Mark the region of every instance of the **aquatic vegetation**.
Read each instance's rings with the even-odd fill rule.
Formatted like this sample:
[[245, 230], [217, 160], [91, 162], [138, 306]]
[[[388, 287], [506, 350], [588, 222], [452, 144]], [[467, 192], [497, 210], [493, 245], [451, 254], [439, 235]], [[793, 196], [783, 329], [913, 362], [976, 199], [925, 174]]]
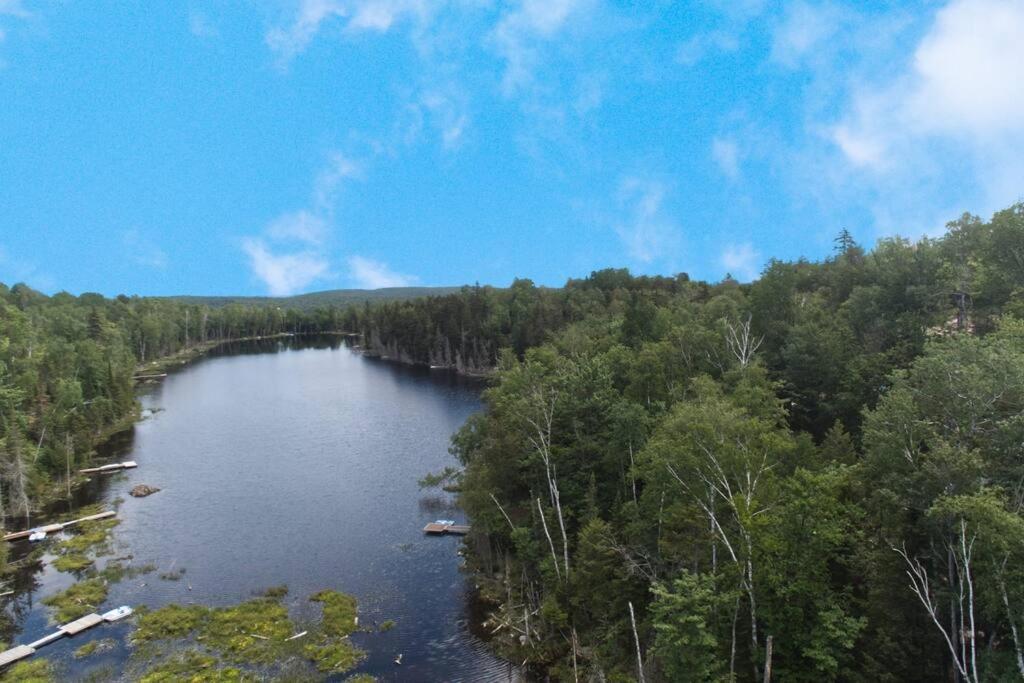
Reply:
[[181, 579], [187, 571], [183, 568], [178, 569], [169, 571], [159, 574], [159, 579], [167, 581], [177, 581]]
[[156, 566], [150, 563], [137, 566], [129, 564], [126, 565], [120, 561], [109, 561], [102, 571], [97, 574], [110, 583], [116, 583], [126, 578], [132, 578], [155, 571]]
[[135, 642], [143, 642], [164, 639], [182, 638], [191, 634], [207, 618], [209, 609], [205, 607], [197, 605], [184, 606], [175, 604], [170, 604], [157, 610], [149, 611], [142, 609], [136, 610], [139, 615], [138, 626], [132, 637]]
[[357, 674], [352, 676], [345, 679], [345, 683], [376, 683], [378, 679], [372, 675], [366, 674]]
[[288, 589], [287, 585], [282, 584], [280, 585], [270, 587], [263, 591], [262, 596], [269, 598], [280, 599], [284, 597], [288, 594]]
[[15, 664], [6, 671], [0, 679], [5, 683], [50, 683], [56, 680], [51, 663], [46, 659], [37, 658], [22, 661]]
[[140, 678], [141, 683], [158, 683], [188, 681], [192, 683], [246, 681], [256, 681], [256, 677], [247, 674], [236, 668], [219, 668], [217, 659], [211, 656], [195, 650], [187, 650], [177, 654], [146, 671]]
[[332, 590], [323, 590], [310, 597], [311, 601], [322, 603], [323, 607], [323, 614], [321, 624], [321, 629], [325, 635], [332, 637], [341, 637], [349, 635], [355, 631], [358, 625], [357, 618], [357, 602], [354, 597]]
[[81, 554], [75, 553], [69, 553], [59, 556], [54, 560], [53, 565], [58, 571], [70, 573], [76, 573], [83, 572], [93, 567], [93, 560]]
[[115, 518], [107, 519], [97, 520], [80, 524], [72, 535], [58, 544], [57, 550], [63, 554], [70, 553], [82, 554], [92, 551], [99, 555], [110, 551], [109, 545], [110, 531], [121, 522]]
[[379, 632], [386, 632], [392, 629], [396, 624], [395, 620], [387, 619], [380, 624], [378, 628]]
[[110, 681], [118, 679], [119, 673], [118, 669], [112, 665], [108, 664], [91, 670], [85, 674], [84, 678], [81, 679], [81, 683], [107, 683]]
[[106, 582], [98, 578], [93, 578], [74, 584], [64, 591], [54, 594], [43, 599], [43, 603], [56, 610], [56, 618], [61, 623], [72, 621], [92, 612], [106, 599], [108, 592]]
[[313, 661], [319, 672], [326, 673], [340, 673], [348, 670], [355, 666], [366, 654], [346, 640], [320, 645], [307, 645], [303, 651], [307, 658]]
[[286, 609], [279, 601], [271, 598], [257, 598], [232, 607], [211, 610], [198, 638], [206, 646], [216, 650], [231, 660], [241, 663], [257, 663], [268, 664], [278, 660], [284, 643], [295, 631]]
[[82, 645], [74, 651], [73, 656], [77, 659], [85, 658], [94, 654], [99, 653], [106, 652], [116, 648], [117, 644], [116, 640], [109, 638], [102, 638], [90, 641]]
[[[356, 629], [357, 602], [353, 597], [334, 591], [321, 591], [309, 599], [323, 605], [321, 621], [307, 630], [308, 635], [301, 638], [292, 637], [300, 630], [292, 620], [282, 600], [287, 593], [287, 586], [277, 586], [264, 591], [262, 595], [233, 606], [225, 607], [185, 606], [173, 604], [151, 611], [141, 608], [133, 641], [137, 646], [136, 659], [158, 659], [163, 655], [158, 646], [161, 642], [186, 640], [192, 644], [188, 657], [203, 670], [209, 670], [209, 676], [187, 680], [245, 680], [250, 668], [264, 674], [268, 668], [297, 665], [308, 668], [310, 662], [320, 673], [344, 673], [357, 664], [365, 655], [347, 639]], [[185, 666], [173, 657], [149, 670], [142, 679], [152, 681], [173, 680], [174, 667]], [[216, 668], [224, 665], [241, 666], [245, 670]]]

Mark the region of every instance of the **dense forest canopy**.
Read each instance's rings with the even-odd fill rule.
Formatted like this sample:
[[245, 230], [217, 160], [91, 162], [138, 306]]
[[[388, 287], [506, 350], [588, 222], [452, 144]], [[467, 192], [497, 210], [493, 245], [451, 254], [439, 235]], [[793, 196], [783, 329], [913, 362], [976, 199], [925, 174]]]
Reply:
[[520, 281], [504, 292], [469, 289], [458, 296], [377, 306], [360, 313], [361, 330], [380, 352], [408, 360], [498, 367], [485, 396], [486, 411], [470, 420], [453, 442], [463, 468], [442, 478], [457, 487], [474, 525], [471, 561], [496, 610], [491, 621], [510, 659], [536, 663], [559, 680], [764, 680], [770, 670], [777, 680], [1003, 680], [1024, 677], [1024, 517], [1024, 205], [1015, 205], [986, 222], [964, 215], [939, 239], [884, 239], [867, 252], [843, 232], [832, 257], [820, 263], [772, 261], [754, 284], [633, 277], [624, 271], [603, 271], [551, 291]]
[[554, 290], [518, 279], [507, 289], [471, 286], [444, 295], [301, 311], [273, 306], [209, 306], [180, 301], [59, 294], [48, 298], [22, 285], [0, 288], [0, 502], [8, 518], [27, 515], [36, 493], [86, 459], [97, 438], [134, 412], [133, 378], [145, 364], [188, 348], [230, 338], [325, 331], [360, 332], [363, 351], [401, 361], [489, 375], [484, 407], [452, 439], [461, 467], [424, 480], [454, 487], [473, 524], [468, 562], [494, 610], [489, 623], [504, 654], [561, 680], [629, 681], [780, 680], [1012, 680], [1024, 674], [1024, 232], [1024, 203], [982, 220], [965, 214], [936, 239], [886, 238], [867, 251], [843, 231], [832, 256], [821, 262], [770, 262], [756, 282], [695, 282], [686, 277], [637, 277], [624, 270], [603, 270]]

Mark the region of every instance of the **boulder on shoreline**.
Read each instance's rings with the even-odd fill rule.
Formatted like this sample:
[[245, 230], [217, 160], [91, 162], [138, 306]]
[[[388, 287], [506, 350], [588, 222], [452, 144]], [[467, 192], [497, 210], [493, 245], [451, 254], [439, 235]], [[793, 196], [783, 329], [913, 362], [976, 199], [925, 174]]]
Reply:
[[145, 497], [153, 494], [161, 490], [160, 488], [154, 487], [144, 484], [138, 484], [129, 491], [130, 495], [134, 497]]

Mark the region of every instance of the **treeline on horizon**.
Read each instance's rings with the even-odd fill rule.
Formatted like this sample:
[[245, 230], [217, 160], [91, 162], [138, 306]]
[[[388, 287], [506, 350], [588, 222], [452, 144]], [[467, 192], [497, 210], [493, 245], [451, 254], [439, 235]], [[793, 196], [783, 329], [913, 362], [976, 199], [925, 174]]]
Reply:
[[884, 239], [868, 252], [842, 233], [833, 256], [820, 263], [772, 261], [753, 284], [630, 276], [627, 271], [602, 271], [553, 291], [519, 280], [508, 290], [469, 288], [456, 295], [360, 308], [357, 321], [371, 350], [401, 360], [477, 370], [497, 366], [484, 397], [485, 411], [471, 418], [452, 443], [462, 468], [424, 480], [456, 487], [473, 525], [469, 563], [494, 611], [488, 624], [508, 659], [533, 665], [556, 680], [625, 681], [762, 681], [822, 681], [1021, 680], [1024, 670], [1024, 341], [1024, 205], [1018, 204], [985, 221], [965, 214], [937, 239]]

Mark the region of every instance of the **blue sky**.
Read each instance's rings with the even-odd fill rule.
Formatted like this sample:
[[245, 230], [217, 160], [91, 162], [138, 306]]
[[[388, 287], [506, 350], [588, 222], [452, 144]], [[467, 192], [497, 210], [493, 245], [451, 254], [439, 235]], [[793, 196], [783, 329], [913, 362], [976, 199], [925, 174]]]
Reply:
[[1024, 3], [1020, 0], [823, 3], [748, 0], [638, 3], [597, 0], [317, 0], [147, 3], [0, 0], [0, 282], [25, 281], [45, 291], [159, 294], [286, 294], [330, 288], [483, 283], [506, 285], [516, 276], [552, 286], [602, 267], [626, 267], [641, 273], [687, 272], [701, 279], [754, 278], [768, 258], [823, 257], [843, 226], [867, 245], [884, 236], [940, 234], [944, 223], [966, 211], [986, 216], [1024, 196]]

